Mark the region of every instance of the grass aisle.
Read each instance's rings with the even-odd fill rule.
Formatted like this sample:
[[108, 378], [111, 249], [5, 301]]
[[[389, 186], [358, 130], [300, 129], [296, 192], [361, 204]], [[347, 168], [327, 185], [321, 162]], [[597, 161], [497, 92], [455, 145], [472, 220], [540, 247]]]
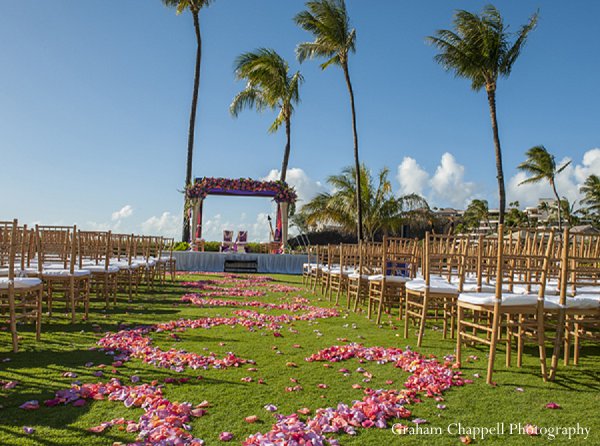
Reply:
[[[153, 345], [165, 351], [173, 348], [203, 355], [213, 351], [218, 359], [230, 352], [243, 359], [252, 359], [257, 363], [221, 369], [175, 371], [145, 363], [135, 357], [114, 368], [112, 358], [93, 348], [106, 332], [116, 332], [125, 327], [173, 321], [181, 318], [232, 317], [237, 310], [251, 310], [271, 315], [299, 314], [281, 310], [246, 307], [201, 307], [182, 302], [181, 297], [187, 293], [208, 293], [215, 299], [270, 302], [274, 304], [291, 303], [294, 297], [309, 298], [309, 305], [329, 307], [329, 303], [306, 291], [296, 276], [273, 276], [277, 285], [297, 287], [302, 291], [267, 292], [265, 296], [223, 296], [216, 288], [200, 290], [181, 286], [184, 280], [222, 280], [220, 276], [179, 276], [181, 282], [141, 293], [133, 305], [121, 301], [118, 310], [103, 312], [101, 303], [93, 304], [89, 322], [70, 325], [63, 316], [43, 321], [42, 341], [36, 344], [31, 327], [20, 327], [21, 351], [15, 355], [9, 351], [10, 335], [4, 327], [0, 334], [0, 445], [111, 445], [116, 442], [134, 443], [136, 432], [126, 432], [124, 424], [111, 427], [98, 434], [87, 430], [113, 419], [137, 420], [144, 412], [141, 408], [127, 407], [120, 401], [86, 401], [80, 408], [65, 404], [46, 408], [42, 402], [53, 398], [56, 391], [69, 388], [73, 382], [94, 383], [115, 377], [130, 386], [132, 376], [140, 377], [137, 385], [157, 380], [164, 385], [163, 394], [170, 401], [189, 402], [196, 405], [206, 400], [211, 404], [205, 415], [191, 420], [192, 435], [205, 441], [207, 445], [222, 444], [218, 435], [225, 430], [234, 434], [232, 444], [238, 444], [254, 433], [270, 431], [275, 418], [264, 406], [270, 404], [277, 407], [277, 413], [287, 415], [303, 408], [314, 410], [362, 399], [365, 392], [356, 385], [378, 389], [401, 389], [409, 374], [389, 363], [383, 365], [352, 359], [324, 367], [322, 362], [306, 362], [305, 358], [331, 346], [355, 342], [370, 346], [403, 348], [415, 342], [414, 329], [408, 341], [402, 338], [402, 323], [390, 318], [380, 328], [363, 316], [339, 310], [341, 316], [283, 324], [280, 338], [267, 328], [251, 331], [239, 325], [148, 333]], [[447, 433], [448, 425], [459, 422], [465, 427], [494, 427], [499, 421], [505, 424], [505, 435], [473, 439], [473, 444], [535, 445], [548, 443], [547, 436], [507, 435], [510, 423], [546, 427], [582, 426], [591, 429], [587, 442], [580, 436], [570, 441], [560, 433], [552, 444], [600, 444], [600, 349], [584, 344], [580, 366], [560, 367], [556, 383], [543, 384], [533, 346], [527, 349], [523, 369], [505, 369], [503, 351], [497, 357], [496, 387], [485, 386], [485, 379], [486, 353], [483, 349], [467, 349], [464, 355], [478, 357], [463, 365], [463, 378], [473, 380], [472, 384], [452, 388], [444, 393], [444, 402], [422, 397], [424, 402], [407, 406], [413, 417], [428, 420], [421, 428], [442, 428], [442, 436], [413, 435], [395, 436], [390, 429], [357, 429], [357, 435], [334, 435], [342, 445], [379, 445], [388, 442], [411, 445], [461, 445], [458, 433]], [[435, 355], [441, 362], [454, 351], [454, 341], [442, 340], [440, 331], [428, 329], [420, 353]], [[38, 400], [41, 407], [36, 410], [25, 410], [18, 407], [30, 400]], [[373, 375], [368, 383], [363, 373], [356, 372], [361, 367]], [[545, 408], [551, 401], [561, 405], [559, 411]], [[246, 423], [245, 417], [258, 416], [256, 423]], [[286, 387], [302, 386], [301, 390], [289, 392]], [[266, 287], [260, 285], [251, 289], [264, 292]], [[172, 382], [171, 378], [185, 378], [183, 383]], [[225, 287], [235, 287], [236, 283], [224, 283]], [[340, 372], [341, 367], [350, 370], [345, 374]], [[408, 420], [401, 420], [405, 424], [416, 426]], [[24, 432], [27, 427], [33, 428], [33, 433]]]

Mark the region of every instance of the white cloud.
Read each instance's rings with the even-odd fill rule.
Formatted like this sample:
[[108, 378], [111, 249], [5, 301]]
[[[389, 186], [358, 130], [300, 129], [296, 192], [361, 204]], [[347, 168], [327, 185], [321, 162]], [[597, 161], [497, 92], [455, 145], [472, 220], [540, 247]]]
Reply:
[[[286, 182], [295, 188], [298, 195], [298, 208], [312, 199], [319, 193], [325, 190], [321, 182], [313, 180], [309, 177], [303, 169], [299, 168], [289, 168], [287, 172]], [[269, 172], [267, 176], [261, 179], [263, 181], [274, 181], [280, 179], [280, 170], [274, 169]]]
[[[573, 202], [582, 198], [579, 190], [589, 175], [593, 174], [600, 175], [600, 148], [594, 148], [585, 152], [582, 158], [581, 164], [576, 164], [572, 163], [562, 172], [556, 178], [556, 187], [559, 195], [568, 199]], [[532, 206], [537, 205], [539, 198], [554, 198], [553, 192], [548, 183], [544, 182], [520, 185], [521, 182], [527, 178], [526, 174], [522, 172], [518, 172], [509, 179], [507, 190], [508, 201], [519, 201], [521, 206]], [[565, 158], [557, 162], [559, 166], [570, 160], [570, 158]]]
[[415, 159], [406, 156], [398, 167], [396, 177], [400, 185], [399, 194], [405, 194], [416, 193], [427, 198], [431, 205], [465, 207], [471, 199], [475, 197], [476, 184], [472, 182], [465, 181], [465, 167], [457, 162], [452, 153], [447, 152], [442, 155], [440, 162], [432, 176], [419, 165]]
[[463, 207], [474, 197], [475, 183], [464, 181], [464, 177], [465, 169], [463, 165], [457, 163], [453, 155], [447, 152], [442, 155], [440, 163], [430, 181], [430, 186], [435, 197], [454, 206]]
[[131, 205], [125, 205], [119, 210], [112, 213], [112, 220], [115, 221], [129, 217], [133, 214], [133, 209]]
[[141, 224], [142, 233], [146, 235], [161, 235], [176, 238], [179, 234], [181, 227], [181, 218], [172, 214], [169, 212], [163, 212], [160, 217], [152, 216]]
[[[269, 241], [270, 231], [268, 221], [268, 214], [260, 212], [257, 216], [255, 223], [252, 225], [251, 229], [252, 239], [261, 242], [265, 242]], [[273, 225], [273, 229], [275, 229], [275, 219], [274, 217], [272, 223]]]
[[404, 195], [414, 193], [421, 195], [424, 195], [424, 191], [429, 179], [429, 174], [424, 170], [421, 167], [414, 158], [408, 157], [404, 157], [404, 158], [400, 165], [398, 166], [396, 178], [400, 184], [400, 189], [399, 191], [400, 195]]

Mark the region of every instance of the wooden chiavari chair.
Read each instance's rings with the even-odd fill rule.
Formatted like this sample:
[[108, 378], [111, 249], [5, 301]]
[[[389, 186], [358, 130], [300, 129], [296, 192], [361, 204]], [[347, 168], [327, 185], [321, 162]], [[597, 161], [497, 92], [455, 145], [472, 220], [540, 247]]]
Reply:
[[[561, 272], [559, 284], [559, 296], [553, 296], [546, 298], [549, 302], [546, 306], [546, 310], [551, 311], [557, 320], [557, 337], [556, 335], [551, 365], [550, 380], [555, 378], [561, 343], [564, 339], [564, 364], [568, 365], [569, 361], [571, 342], [574, 342], [573, 360], [575, 365], [579, 364], [581, 341], [585, 340], [600, 343], [600, 235], [590, 235], [570, 234], [568, 227], [564, 231], [562, 239]], [[564, 332], [564, 338], [560, 335]]]
[[427, 320], [443, 320], [443, 336], [445, 340], [450, 326], [451, 337], [454, 337], [456, 306], [456, 301], [462, 287], [464, 276], [465, 253], [468, 245], [467, 238], [459, 236], [426, 234], [422, 246], [422, 277], [415, 278], [406, 284], [404, 337], [408, 338], [409, 324], [414, 323], [418, 324], [417, 346], [421, 346]]
[[173, 249], [175, 242], [174, 238], [167, 238], [161, 237], [161, 252], [160, 256], [157, 260], [158, 273], [161, 285], [165, 285], [166, 281], [167, 274], [169, 274], [172, 282], [175, 280], [176, 272], [176, 260], [173, 256]]
[[110, 263], [119, 267], [119, 271], [117, 277], [117, 289], [122, 291], [128, 295], [128, 301], [132, 302], [134, 293], [137, 298], [139, 289], [139, 285], [141, 278], [141, 268], [139, 264], [133, 261], [134, 253], [133, 247], [135, 236], [132, 234], [113, 234], [113, 255]]
[[309, 286], [314, 294], [316, 291], [317, 286], [321, 283], [323, 273], [323, 269], [328, 262], [327, 257], [328, 252], [327, 247], [323, 246], [315, 246], [316, 260], [316, 265], [313, 267], [311, 267], [311, 272], [309, 280]]
[[41, 320], [43, 293], [43, 284], [41, 279], [33, 277], [18, 277], [17, 272], [22, 270], [23, 264], [23, 254], [26, 250], [30, 234], [26, 227], [19, 227], [16, 219], [11, 222], [0, 222], [0, 256], [3, 266], [8, 269], [6, 277], [0, 278], [0, 313], [4, 315], [8, 313], [9, 322], [12, 339], [13, 353], [18, 351], [19, 338], [17, 330], [17, 323], [21, 321], [34, 321], [36, 326], [36, 340], [40, 341], [41, 333]]
[[303, 268], [302, 281], [303, 285], [309, 285], [313, 268], [316, 268], [318, 264], [317, 258], [318, 258], [317, 252], [318, 250], [318, 246], [309, 246], [307, 252], [307, 262], [303, 264]]
[[107, 309], [112, 299], [113, 307], [116, 307], [117, 291], [117, 279], [119, 271], [119, 266], [110, 263], [113, 252], [111, 231], [106, 232], [96, 231], [78, 231], [80, 255], [79, 256], [79, 268], [83, 270], [88, 270], [91, 274], [90, 285], [91, 289], [96, 291], [97, 297], [103, 299]]
[[327, 256], [326, 254], [327, 261], [321, 269], [321, 294], [324, 296], [330, 296], [330, 289], [332, 273], [339, 269], [340, 255], [340, 245], [331, 245], [331, 244], [327, 246]]
[[[505, 342], [507, 351], [507, 366], [510, 365], [510, 345], [513, 333], [517, 331], [521, 349], [522, 334], [526, 331], [533, 332], [538, 345], [542, 377], [547, 380], [545, 341], [544, 304], [546, 283], [550, 260], [554, 245], [554, 231], [528, 232], [524, 238], [504, 237], [502, 225], [499, 225], [496, 259], [496, 273], [495, 292], [461, 293], [457, 300], [458, 310], [457, 361], [460, 366], [463, 343], [482, 343], [490, 347], [486, 382], [491, 385], [497, 346], [499, 342]], [[506, 337], [501, 337], [501, 331], [506, 328]], [[479, 314], [479, 319], [474, 318], [473, 314]]]
[[417, 240], [409, 239], [385, 236], [382, 245], [380, 261], [380, 273], [368, 276], [369, 286], [368, 317], [371, 318], [373, 310], [377, 308], [376, 324], [380, 324], [383, 310], [390, 313], [393, 307], [397, 306], [399, 310], [399, 319], [402, 319], [402, 311], [405, 289], [405, 284], [415, 277], [417, 268], [416, 259]]
[[155, 249], [151, 246], [155, 243], [155, 238], [151, 236], [134, 236], [133, 243], [133, 261], [140, 265], [140, 278], [143, 283], [151, 289], [153, 289], [156, 270], [156, 259], [151, 255]]
[[348, 279], [347, 306], [348, 310], [353, 304], [353, 312], [358, 311], [359, 305], [368, 301], [369, 289], [369, 277], [381, 273], [381, 255], [382, 244], [374, 242], [360, 242], [358, 249], [359, 251], [358, 267], [353, 274], [349, 274]]
[[339, 268], [330, 271], [331, 277], [330, 282], [329, 293], [330, 301], [332, 298], [334, 292], [335, 294], [335, 305], [339, 305], [339, 299], [342, 294], [347, 293], [348, 287], [349, 275], [354, 273], [357, 267], [357, 245], [347, 244], [341, 244], [339, 248], [340, 256], [340, 263]]
[[75, 323], [76, 315], [76, 308], [79, 303], [83, 303], [85, 320], [89, 313], [90, 272], [78, 267], [78, 258], [79, 254], [78, 237], [76, 226], [46, 226], [36, 225], [37, 254], [38, 274], [42, 279], [47, 291], [48, 313], [52, 315], [53, 303], [57, 298], [57, 293], [62, 295], [66, 303], [67, 311], [71, 311], [71, 321]]

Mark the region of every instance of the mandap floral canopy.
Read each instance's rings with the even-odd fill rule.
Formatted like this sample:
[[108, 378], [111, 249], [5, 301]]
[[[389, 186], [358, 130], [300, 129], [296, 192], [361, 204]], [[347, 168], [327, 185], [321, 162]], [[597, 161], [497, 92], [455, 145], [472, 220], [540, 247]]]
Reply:
[[259, 181], [245, 178], [235, 179], [204, 177], [196, 179], [194, 184], [189, 186], [186, 191], [187, 198], [192, 204], [192, 220], [195, 225], [194, 238], [193, 243], [202, 238], [202, 202], [209, 195], [242, 196], [271, 197], [278, 205], [276, 230], [274, 236], [275, 241], [285, 244], [287, 240], [287, 206], [296, 202], [297, 195], [293, 187], [282, 181]]

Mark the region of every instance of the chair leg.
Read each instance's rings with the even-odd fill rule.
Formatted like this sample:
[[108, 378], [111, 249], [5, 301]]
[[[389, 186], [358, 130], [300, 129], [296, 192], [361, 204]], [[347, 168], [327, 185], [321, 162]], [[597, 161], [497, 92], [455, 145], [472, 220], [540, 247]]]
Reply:
[[569, 359], [571, 340], [571, 336], [572, 326], [571, 322], [567, 319], [564, 340], [564, 355], [563, 362], [565, 366], [569, 366]]
[[456, 364], [460, 367], [462, 360], [462, 351], [461, 324], [463, 319], [464, 313], [464, 309], [459, 306], [457, 310], [457, 331], [456, 340], [457, 338], [456, 345]]
[[498, 339], [499, 324], [499, 320], [500, 316], [498, 312], [494, 311], [492, 318], [492, 329], [490, 337], [490, 347], [486, 379], [486, 383], [489, 385], [493, 384], [492, 380], [496, 351]]
[[543, 308], [539, 308], [536, 315], [537, 327], [537, 338], [539, 350], [541, 372], [543, 381], [545, 382], [548, 381], [547, 364], [546, 352], [545, 341], [545, 332], [544, 317]]
[[40, 341], [41, 335], [41, 321], [42, 309], [43, 291], [43, 287], [38, 291], [37, 295], [37, 299], [36, 304], [37, 308], [36, 313], [36, 341]]
[[429, 300], [429, 296], [427, 292], [425, 292], [423, 296], [423, 304], [421, 318], [419, 326], [419, 328], [417, 344], [418, 347], [421, 347], [423, 335], [424, 335], [425, 323], [428, 310]]
[[549, 378], [550, 382], [555, 380], [559, 359], [561, 344], [563, 344], [563, 336], [565, 321], [565, 313], [564, 309], [560, 309], [559, 312], [557, 326], [555, 336], [553, 352], [551, 360], [551, 365]]
[[579, 359], [580, 337], [579, 333], [580, 327], [579, 323], [576, 322], [574, 325], [574, 351], [573, 362], [574, 366], [579, 364]]
[[405, 308], [404, 315], [405, 313], [404, 324], [404, 338], [406, 339], [408, 338], [409, 326], [408, 327], [410, 319], [409, 313], [409, 307], [410, 295], [407, 291], [405, 294]]
[[72, 276], [69, 280], [69, 299], [71, 307], [71, 323], [75, 323], [76, 319], [75, 310], [76, 312], [75, 305], [75, 280]]
[[16, 319], [16, 315], [14, 291], [9, 291], [8, 296], [9, 308], [10, 328], [12, 339], [13, 352], [17, 353], [18, 349], [18, 337]]

